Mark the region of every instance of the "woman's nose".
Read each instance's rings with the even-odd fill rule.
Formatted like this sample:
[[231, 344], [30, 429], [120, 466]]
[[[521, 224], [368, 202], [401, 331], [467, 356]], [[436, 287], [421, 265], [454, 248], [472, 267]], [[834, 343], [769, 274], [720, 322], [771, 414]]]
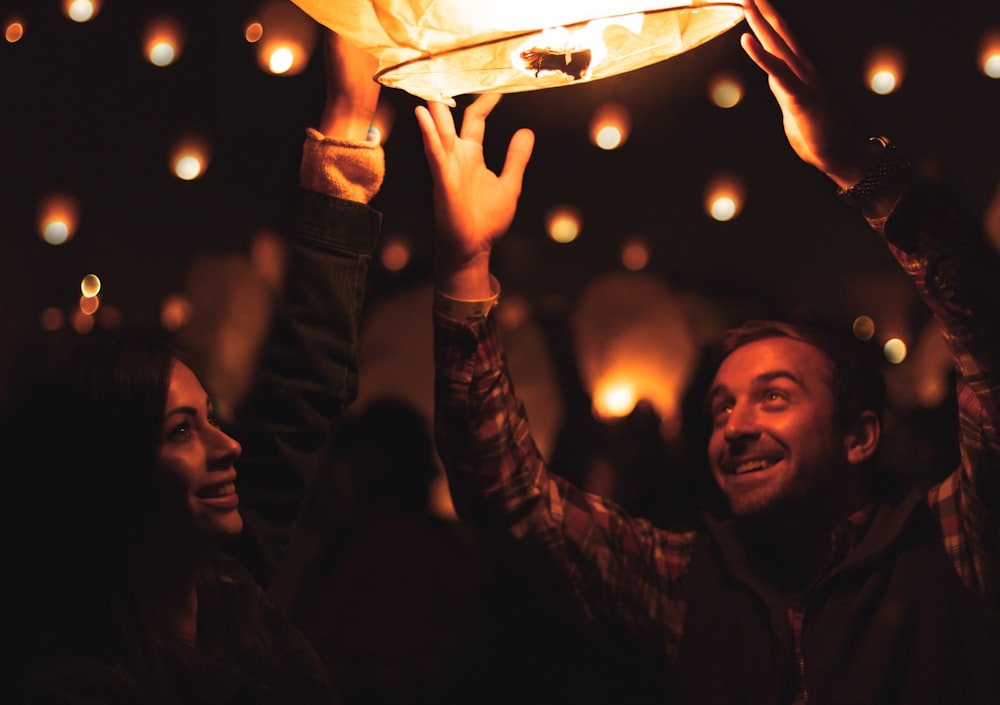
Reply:
[[214, 434], [214, 455], [226, 464], [231, 464], [241, 456], [242, 448], [239, 442], [220, 428], [213, 426]]

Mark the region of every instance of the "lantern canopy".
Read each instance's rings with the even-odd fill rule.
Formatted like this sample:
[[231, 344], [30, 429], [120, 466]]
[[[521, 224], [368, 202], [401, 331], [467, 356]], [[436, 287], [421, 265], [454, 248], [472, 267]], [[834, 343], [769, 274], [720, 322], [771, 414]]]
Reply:
[[742, 3], [693, 0], [291, 0], [311, 17], [375, 56], [380, 61], [375, 78], [385, 86], [399, 88], [421, 98], [453, 104], [455, 95], [486, 92], [511, 93], [560, 86], [613, 76], [676, 56], [715, 37], [743, 21]]

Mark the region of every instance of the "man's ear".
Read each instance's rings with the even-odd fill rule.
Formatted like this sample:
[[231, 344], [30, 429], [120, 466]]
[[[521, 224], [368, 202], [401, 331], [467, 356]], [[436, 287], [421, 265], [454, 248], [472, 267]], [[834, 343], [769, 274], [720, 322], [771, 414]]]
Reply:
[[881, 432], [881, 424], [876, 414], [871, 411], [864, 411], [855, 422], [854, 429], [845, 436], [845, 442], [846, 458], [850, 464], [861, 464], [873, 457], [879, 444]]

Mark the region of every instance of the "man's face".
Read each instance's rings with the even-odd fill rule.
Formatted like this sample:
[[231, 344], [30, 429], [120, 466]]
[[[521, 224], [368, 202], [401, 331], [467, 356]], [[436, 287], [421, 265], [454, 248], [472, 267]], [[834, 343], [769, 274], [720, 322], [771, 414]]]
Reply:
[[736, 349], [723, 362], [716, 374], [709, 399], [713, 425], [708, 450], [713, 475], [736, 516], [760, 516], [776, 510], [798, 506], [807, 513], [825, 498], [826, 488], [837, 482], [841, 469], [847, 465], [845, 435], [837, 431], [833, 419], [834, 399], [826, 379], [829, 373], [829, 362], [824, 354], [810, 345], [790, 338], [774, 337], [756, 341]]

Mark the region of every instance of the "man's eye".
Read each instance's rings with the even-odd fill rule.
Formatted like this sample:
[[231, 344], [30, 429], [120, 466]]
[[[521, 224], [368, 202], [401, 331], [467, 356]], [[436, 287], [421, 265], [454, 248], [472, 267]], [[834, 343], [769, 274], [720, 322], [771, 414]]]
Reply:
[[767, 402], [782, 402], [787, 401], [787, 396], [784, 391], [775, 389], [766, 391], [763, 399]]

